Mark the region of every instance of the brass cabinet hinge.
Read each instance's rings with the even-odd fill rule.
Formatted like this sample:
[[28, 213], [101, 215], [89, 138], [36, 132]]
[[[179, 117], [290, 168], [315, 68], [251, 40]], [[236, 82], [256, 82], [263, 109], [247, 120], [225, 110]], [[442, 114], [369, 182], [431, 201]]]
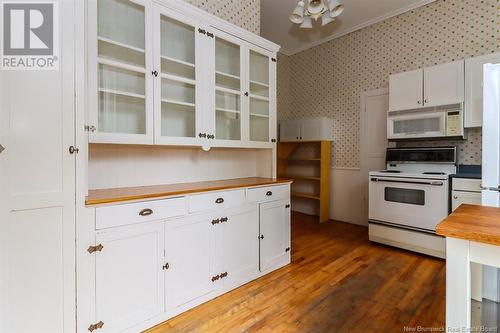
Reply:
[[99, 244], [95, 246], [88, 246], [90, 247], [86, 250], [91, 254], [95, 252], [99, 252], [102, 251], [103, 247], [103, 245], [101, 244]]
[[91, 332], [95, 331], [93, 330], [101, 329], [104, 325], [105, 324], [101, 321], [98, 322], [98, 323], [90, 325], [88, 329]]
[[169, 267], [169, 263], [167, 263], [161, 268], [164, 270], [168, 270], [170, 266]]

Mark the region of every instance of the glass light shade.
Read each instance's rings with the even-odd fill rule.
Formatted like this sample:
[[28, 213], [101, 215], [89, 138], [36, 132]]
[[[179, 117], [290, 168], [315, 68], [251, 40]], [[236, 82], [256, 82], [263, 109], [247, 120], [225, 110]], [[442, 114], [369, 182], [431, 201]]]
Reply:
[[302, 25], [301, 23], [300, 28], [312, 28], [312, 21], [311, 17], [304, 17], [303, 20]]
[[304, 2], [300, 0], [297, 6], [292, 13], [289, 18], [293, 23], [300, 24], [303, 22], [304, 10]]
[[329, 12], [325, 12], [322, 16], [322, 26], [324, 26], [328, 24], [329, 23], [334, 21], [334, 18], [330, 16], [330, 14]]
[[322, 0], [310, 0], [308, 5], [307, 8], [308, 12], [313, 16], [320, 14], [325, 8], [324, 4]]
[[330, 11], [330, 15], [333, 19], [334, 18], [340, 15], [344, 10], [344, 5], [338, 0], [331, 0], [328, 6]]

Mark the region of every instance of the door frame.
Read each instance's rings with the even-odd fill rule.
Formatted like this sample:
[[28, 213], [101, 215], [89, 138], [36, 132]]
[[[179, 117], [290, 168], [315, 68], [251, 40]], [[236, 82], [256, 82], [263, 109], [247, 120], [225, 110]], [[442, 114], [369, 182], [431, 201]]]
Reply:
[[[389, 96], [389, 88], [381, 88], [362, 92], [360, 96], [360, 169], [361, 177], [365, 177], [368, 172], [367, 161], [367, 154], [366, 131], [364, 130], [367, 124], [366, 117], [366, 113], [367, 99], [371, 97], [381, 96], [385, 95]], [[364, 215], [367, 219], [368, 215], [368, 182], [363, 180], [363, 205]]]

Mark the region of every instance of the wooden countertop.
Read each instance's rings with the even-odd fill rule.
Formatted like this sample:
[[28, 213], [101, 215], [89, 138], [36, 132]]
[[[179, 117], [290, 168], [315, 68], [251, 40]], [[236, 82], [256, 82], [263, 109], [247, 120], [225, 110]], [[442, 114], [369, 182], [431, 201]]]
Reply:
[[437, 225], [436, 230], [437, 234], [443, 236], [463, 239], [500, 246], [500, 208], [463, 204], [439, 224]]
[[173, 184], [138, 187], [118, 188], [94, 190], [90, 190], [89, 194], [86, 198], [86, 205], [88, 206], [121, 202], [125, 201], [129, 201], [189, 194], [195, 193], [229, 189], [238, 188], [280, 184], [294, 181], [290, 179], [277, 179], [253, 177], [251, 178], [242, 178], [223, 180]]

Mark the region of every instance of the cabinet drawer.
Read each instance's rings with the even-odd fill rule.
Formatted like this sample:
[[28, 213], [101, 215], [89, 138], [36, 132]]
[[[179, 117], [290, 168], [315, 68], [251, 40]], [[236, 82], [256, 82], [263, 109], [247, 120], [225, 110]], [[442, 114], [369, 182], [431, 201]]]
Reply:
[[274, 200], [279, 199], [289, 199], [289, 185], [280, 185], [278, 186], [269, 186], [265, 187], [253, 188], [248, 189], [248, 202], [261, 202]]
[[481, 190], [481, 179], [475, 179], [457, 178], [453, 178], [452, 183], [452, 190], [467, 191], [476, 192], [480, 192]]
[[186, 198], [181, 196], [180, 198], [176, 198], [143, 202], [96, 208], [96, 229], [100, 229], [137, 223], [159, 220], [179, 216], [187, 215]]
[[189, 197], [189, 212], [199, 212], [209, 210], [234, 206], [242, 204], [245, 202], [245, 190], [241, 189], [242, 190], [237, 190], [218, 192], [212, 192], [204, 194], [194, 195]]

